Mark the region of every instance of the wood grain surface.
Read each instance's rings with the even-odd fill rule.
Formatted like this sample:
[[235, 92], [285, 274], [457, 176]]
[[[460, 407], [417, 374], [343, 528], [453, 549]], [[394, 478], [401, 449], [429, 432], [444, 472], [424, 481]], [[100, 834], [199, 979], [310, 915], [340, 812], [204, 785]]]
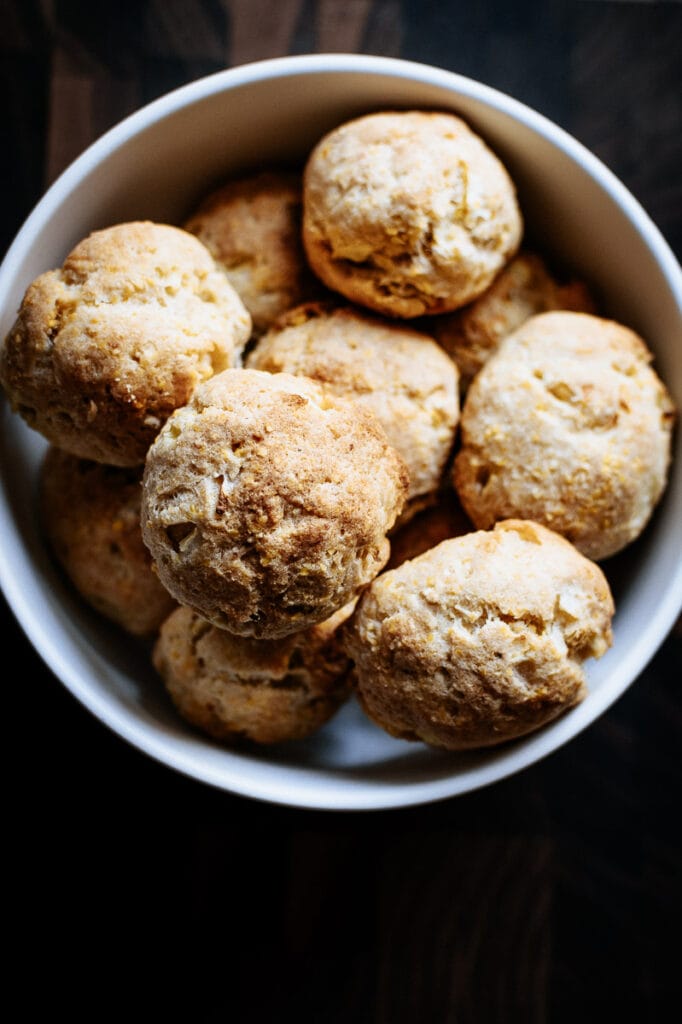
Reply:
[[[19, 742], [7, 768], [11, 864], [6, 878], [19, 903], [8, 932], [18, 967], [30, 965], [32, 984], [19, 983], [23, 1020], [41, 1003], [70, 1019], [98, 1020], [102, 1008], [120, 1008], [129, 1019], [250, 1022], [265, 1021], [474, 1024], [662, 1020], [667, 997], [679, 994], [681, 672], [682, 637], [673, 634], [625, 696], [585, 733], [542, 763], [487, 790], [432, 806], [366, 815], [294, 811], [232, 797], [175, 775], [127, 746], [78, 705], [44, 667], [3, 606], [2, 629], [19, 669], [4, 674], [18, 711], [6, 723]], [[0, 83], [4, 110], [0, 240], [4, 249], [45, 187], [87, 144], [122, 117], [169, 89], [230, 65], [289, 53], [344, 51], [397, 55], [446, 67], [499, 87], [551, 116], [596, 152], [639, 198], [679, 255], [682, 251], [682, 6], [675, 2], [417, 2], [413, 0], [130, 0], [101, 4], [83, 0], [0, 0]]]

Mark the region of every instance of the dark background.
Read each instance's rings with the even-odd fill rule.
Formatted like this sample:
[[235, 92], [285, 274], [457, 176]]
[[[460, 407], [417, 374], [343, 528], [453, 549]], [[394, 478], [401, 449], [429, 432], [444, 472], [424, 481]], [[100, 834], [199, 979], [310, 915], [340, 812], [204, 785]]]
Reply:
[[[133, 1019], [185, 1018], [190, 1021], [421, 1022], [659, 1021], [669, 996], [679, 1003], [680, 841], [680, 630], [670, 636], [649, 667], [615, 706], [586, 732], [539, 765], [484, 791], [424, 808], [361, 815], [297, 811], [260, 804], [209, 789], [158, 766], [106, 730], [72, 699], [36, 656], [2, 605], [8, 742], [6, 896], [18, 907], [7, 927], [24, 1019], [39, 1005], [91, 1021], [115, 1007]], [[338, 50], [400, 56], [439, 65], [491, 84], [534, 106], [577, 136], [620, 176], [655, 220], [679, 256], [682, 251], [682, 6], [675, 2], [415, 2], [411, 0], [221, 0], [99, 3], [50, 0], [0, 0], [0, 78], [3, 140], [0, 241], [3, 250], [48, 183], [93, 139], [123, 116], [171, 88], [232, 64], [288, 53]]]

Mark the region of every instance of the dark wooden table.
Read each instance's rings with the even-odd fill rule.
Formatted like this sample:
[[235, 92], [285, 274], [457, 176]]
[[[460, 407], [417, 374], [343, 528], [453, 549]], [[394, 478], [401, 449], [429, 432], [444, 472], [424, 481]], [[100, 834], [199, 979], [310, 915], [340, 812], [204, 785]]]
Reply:
[[[74, 701], [35, 655], [3, 604], [2, 635], [21, 670], [4, 669], [10, 708], [4, 731], [17, 742], [7, 769], [11, 861], [4, 880], [20, 906], [6, 934], [28, 979], [17, 985], [25, 1020], [38, 1003], [69, 1019], [99, 1020], [100, 1011], [120, 1006], [130, 1019], [251, 1022], [265, 1021], [484, 1024], [491, 1022], [660, 1021], [667, 994], [679, 1004], [680, 841], [680, 633], [671, 635], [640, 679], [608, 713], [567, 747], [520, 775], [473, 795], [407, 811], [346, 815], [274, 808], [212, 790], [155, 764], [106, 730]], [[549, 115], [594, 150], [637, 195], [679, 255], [682, 250], [682, 6], [674, 2], [563, 2], [547, 0], [420, 3], [415, 0], [120, 0], [0, 0], [0, 68], [4, 131], [1, 239], [3, 250], [45, 187], [92, 139], [129, 112], [175, 86], [232, 64], [288, 53], [336, 50], [398, 55], [446, 67], [499, 87]]]

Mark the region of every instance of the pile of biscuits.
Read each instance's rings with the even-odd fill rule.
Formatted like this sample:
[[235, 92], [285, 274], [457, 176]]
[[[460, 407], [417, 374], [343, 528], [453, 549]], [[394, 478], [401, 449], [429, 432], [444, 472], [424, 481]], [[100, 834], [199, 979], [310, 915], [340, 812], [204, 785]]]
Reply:
[[600, 317], [584, 282], [556, 280], [539, 254], [519, 250], [524, 226], [513, 182], [499, 159], [461, 119], [445, 112], [405, 111], [371, 114], [340, 125], [317, 143], [301, 176], [269, 170], [226, 182], [180, 227], [143, 222], [117, 224], [81, 240], [59, 268], [32, 282], [0, 353], [0, 379], [13, 409], [52, 443], [43, 465], [41, 503], [45, 533], [61, 566], [86, 601], [134, 635], [157, 635], [152, 658], [176, 707], [189, 722], [222, 742], [274, 743], [305, 737], [325, 723], [353, 691], [371, 719], [394, 736], [455, 750], [493, 745], [529, 733], [576, 703], [585, 695], [584, 660], [604, 654], [611, 642], [612, 598], [599, 562], [638, 538], [665, 488], [675, 410], [643, 340], [626, 327]]

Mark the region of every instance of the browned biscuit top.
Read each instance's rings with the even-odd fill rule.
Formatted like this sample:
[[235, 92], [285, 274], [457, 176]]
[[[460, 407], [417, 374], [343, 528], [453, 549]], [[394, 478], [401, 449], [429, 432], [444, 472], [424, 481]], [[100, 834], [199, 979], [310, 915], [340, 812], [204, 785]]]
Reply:
[[160, 577], [177, 599], [220, 627], [241, 635], [276, 638], [322, 621], [350, 599], [379, 571], [389, 556], [386, 535], [404, 502], [408, 473], [374, 417], [361, 407], [330, 393], [308, 379], [251, 370], [228, 370], [199, 387], [190, 405], [173, 414], [148, 453], [144, 479], [143, 534], [157, 564]]

